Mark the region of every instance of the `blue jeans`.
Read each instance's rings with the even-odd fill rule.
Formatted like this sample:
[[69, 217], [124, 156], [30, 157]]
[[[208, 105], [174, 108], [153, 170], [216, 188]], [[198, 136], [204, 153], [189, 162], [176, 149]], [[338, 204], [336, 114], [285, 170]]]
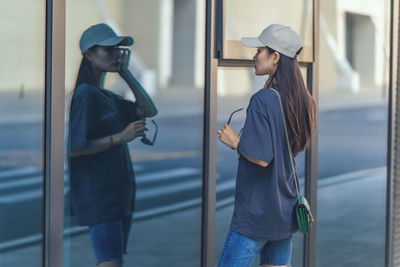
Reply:
[[125, 218], [127, 219], [91, 225], [89, 228], [90, 235], [96, 258], [97, 264], [107, 261], [116, 261], [123, 262], [123, 255], [126, 251], [127, 240], [129, 233], [131, 221], [130, 218]]
[[290, 266], [291, 260], [293, 235], [285, 239], [274, 241], [258, 240], [254, 240], [246, 236], [237, 233], [230, 230], [225, 241], [224, 247], [219, 260], [218, 267], [242, 267], [251, 266], [257, 255], [260, 254], [260, 265], [286, 265]]

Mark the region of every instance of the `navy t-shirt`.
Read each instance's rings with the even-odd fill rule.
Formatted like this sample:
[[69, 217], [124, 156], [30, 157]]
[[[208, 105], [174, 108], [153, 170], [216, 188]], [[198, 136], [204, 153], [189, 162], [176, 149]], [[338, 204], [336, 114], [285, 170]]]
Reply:
[[[231, 224], [231, 230], [257, 240], [278, 240], [286, 238], [298, 230], [295, 211], [295, 206], [297, 202], [297, 195], [294, 178], [292, 172], [280, 104], [276, 93], [269, 89], [262, 89], [253, 95], [248, 106], [246, 120], [237, 150], [240, 155], [237, 174], [234, 212]], [[262, 167], [247, 160], [243, 155], [258, 159], [269, 163], [267, 167]]]
[[[134, 208], [135, 190], [135, 182], [133, 169], [127, 145], [123, 144], [93, 155], [78, 156], [69, 158], [69, 167], [71, 198], [72, 204], [80, 225], [89, 225], [122, 219], [132, 214]], [[68, 146], [68, 151], [84, 148], [88, 141], [104, 137], [121, 132], [129, 123], [139, 119], [136, 113], [136, 106], [133, 102], [126, 100], [108, 90], [100, 89], [93, 85], [84, 83], [76, 88], [71, 102], [69, 123]]]

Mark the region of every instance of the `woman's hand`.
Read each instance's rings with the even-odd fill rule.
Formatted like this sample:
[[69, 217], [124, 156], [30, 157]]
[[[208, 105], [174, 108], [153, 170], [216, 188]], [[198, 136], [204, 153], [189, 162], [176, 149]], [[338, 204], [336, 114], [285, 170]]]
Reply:
[[123, 75], [125, 75], [126, 72], [129, 66], [130, 54], [130, 50], [127, 48], [118, 48], [120, 49], [121, 57], [120, 62], [120, 66], [119, 73]]
[[127, 127], [118, 134], [118, 140], [117, 142], [121, 144], [124, 143], [129, 142], [133, 140], [137, 137], [139, 136], [143, 136], [145, 131], [147, 130], [144, 125], [143, 121], [139, 120], [129, 124]]
[[119, 74], [125, 81], [134, 94], [136, 101], [137, 106], [138, 104], [137, 113], [139, 117], [151, 117], [155, 116], [158, 112], [151, 98], [143, 87], [139, 82], [132, 74], [129, 70], [129, 61], [131, 53], [129, 49], [125, 48], [121, 48], [120, 51], [121, 55], [120, 64]]
[[236, 131], [231, 128], [228, 124], [224, 124], [224, 126], [219, 130], [217, 132], [219, 135], [219, 140], [226, 145], [236, 150], [238, 146], [240, 139], [240, 138]]

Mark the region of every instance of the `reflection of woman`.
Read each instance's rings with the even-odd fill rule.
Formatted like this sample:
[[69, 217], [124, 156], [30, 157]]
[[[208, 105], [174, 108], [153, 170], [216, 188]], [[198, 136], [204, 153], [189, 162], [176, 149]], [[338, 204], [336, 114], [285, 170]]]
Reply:
[[305, 87], [296, 57], [302, 48], [302, 43], [300, 37], [288, 27], [276, 24], [272, 24], [264, 30], [258, 38], [243, 38], [242, 43], [246, 46], [257, 47], [258, 51], [254, 57], [256, 75], [270, 75], [264, 87], [252, 96], [247, 110], [247, 114], [243, 132], [240, 137], [229, 125], [225, 124], [222, 129], [218, 131], [220, 140], [229, 147], [236, 149], [239, 154], [239, 162], [237, 175], [234, 212], [230, 228], [220, 258], [218, 266], [241, 267], [250, 266], [256, 256], [260, 253], [260, 264], [264, 266], [290, 266], [292, 243], [292, 234], [298, 230], [295, 212], [297, 196], [294, 177], [291, 173], [291, 168], [282, 111], [277, 94], [268, 88], [274, 88], [280, 95], [282, 99], [290, 146], [294, 155], [305, 149], [310, 141], [314, 125], [316, 110], [315, 102]]
[[91, 27], [84, 32], [80, 41], [80, 46], [83, 57], [80, 67], [70, 107], [69, 143], [70, 159], [70, 179], [72, 203], [80, 225], [89, 225], [92, 243], [99, 266], [122, 266], [122, 255], [126, 248], [126, 243], [129, 232], [132, 214], [134, 208], [135, 188], [134, 174], [127, 144], [138, 136], [143, 135], [145, 128], [140, 118], [154, 116], [157, 111], [148, 96], [140, 90], [131, 86], [136, 98], [136, 103], [124, 99], [110, 91], [100, 88], [102, 77], [107, 72], [119, 72], [122, 77], [127, 77], [127, 71], [124, 67], [129, 59], [120, 52], [118, 45], [132, 45], [133, 41], [132, 37], [118, 37], [107, 24], [99, 24]]

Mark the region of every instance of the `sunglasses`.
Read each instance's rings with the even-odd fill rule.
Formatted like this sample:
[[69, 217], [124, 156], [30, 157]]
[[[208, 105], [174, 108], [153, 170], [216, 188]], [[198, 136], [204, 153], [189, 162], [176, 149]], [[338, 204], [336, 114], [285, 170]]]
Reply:
[[153, 137], [151, 141], [145, 136], [147, 135], [145, 135], [141, 138], [141, 142], [147, 145], [153, 146], [155, 142], [157, 135], [158, 131], [158, 127], [154, 120], [152, 118], [151, 122], [154, 124], [155, 128], [155, 132]]
[[[240, 108], [232, 112], [228, 120], [227, 124], [229, 125], [231, 121], [234, 114], [244, 109], [245, 108]], [[239, 132], [239, 135], [240, 137], [243, 131], [243, 127]]]
[[241, 108], [239, 109], [238, 109], [232, 112], [228, 120], [227, 124], [229, 125], [231, 121], [233, 115], [238, 112], [244, 109], [245, 108]]

